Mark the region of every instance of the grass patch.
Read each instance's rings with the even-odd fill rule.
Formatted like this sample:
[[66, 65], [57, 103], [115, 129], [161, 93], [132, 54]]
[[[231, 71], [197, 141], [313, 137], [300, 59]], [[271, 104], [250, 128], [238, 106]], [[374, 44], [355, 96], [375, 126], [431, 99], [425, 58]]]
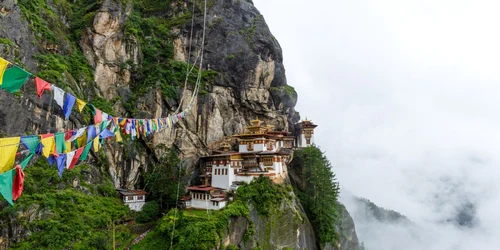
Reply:
[[[80, 165], [69, 171], [65, 171], [62, 178], [58, 177], [56, 166], [48, 166], [45, 159], [40, 158], [35, 164], [26, 168], [25, 188], [23, 194], [18, 200], [14, 207], [7, 207], [0, 212], [0, 218], [8, 221], [12, 216], [30, 232], [27, 240], [9, 247], [14, 249], [110, 249], [112, 242], [112, 221], [125, 220], [129, 217], [129, 208], [123, 205], [120, 199], [116, 198], [116, 194], [109, 197], [100, 196], [98, 192], [99, 188], [90, 189], [91, 195], [83, 193], [72, 187], [73, 181], [77, 178], [83, 188], [84, 175], [90, 171], [90, 165]], [[116, 238], [117, 246], [124, 247], [132, 236], [129, 230], [118, 223], [116, 227]], [[33, 212], [36, 219], [30, 219], [28, 212]]]

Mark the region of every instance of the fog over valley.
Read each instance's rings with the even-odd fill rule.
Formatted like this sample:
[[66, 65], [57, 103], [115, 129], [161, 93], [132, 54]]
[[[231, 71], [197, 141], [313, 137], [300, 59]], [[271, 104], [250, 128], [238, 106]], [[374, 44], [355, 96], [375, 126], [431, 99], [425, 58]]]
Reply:
[[[500, 84], [500, 33], [495, 31], [500, 18], [497, 14], [500, 9], [499, 1], [456, 1], [446, 0], [424, 1], [411, 0], [301, 1], [255, 0], [254, 2], [282, 47], [288, 83], [299, 92], [298, 110], [319, 125], [316, 131], [316, 142], [328, 155], [341, 187], [341, 199], [354, 219], [358, 236], [369, 250], [423, 249], [440, 250], [497, 249], [500, 244], [500, 215], [500, 159], [498, 153], [500, 149]], [[378, 206], [398, 212], [407, 218], [398, 220], [377, 217], [366, 202], [361, 202], [354, 197], [366, 198]]]

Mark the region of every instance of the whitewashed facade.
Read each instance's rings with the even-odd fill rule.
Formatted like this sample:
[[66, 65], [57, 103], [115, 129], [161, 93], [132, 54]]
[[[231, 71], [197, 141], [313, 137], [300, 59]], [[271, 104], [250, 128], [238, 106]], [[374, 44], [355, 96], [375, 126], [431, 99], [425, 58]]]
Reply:
[[129, 206], [130, 209], [136, 211], [141, 211], [144, 205], [145, 205], [146, 197], [147, 192], [146, 192], [142, 190], [134, 190], [118, 189], [119, 192], [125, 205]]

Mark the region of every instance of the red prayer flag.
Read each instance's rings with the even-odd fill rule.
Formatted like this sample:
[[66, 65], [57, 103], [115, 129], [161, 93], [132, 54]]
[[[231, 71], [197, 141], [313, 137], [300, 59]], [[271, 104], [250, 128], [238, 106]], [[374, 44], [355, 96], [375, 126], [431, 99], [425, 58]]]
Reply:
[[96, 108], [95, 110], [94, 123], [97, 124], [101, 122], [102, 122], [102, 111]]
[[37, 92], [39, 98], [41, 98], [42, 95], [45, 90], [50, 90], [51, 86], [51, 84], [37, 77], [36, 76], [35, 80]]
[[77, 149], [73, 158], [68, 168], [68, 169], [72, 169], [75, 166], [81, 155], [83, 153], [84, 147], [80, 147], [82, 148]]
[[12, 192], [13, 200], [17, 200], [21, 195], [23, 190], [24, 182], [24, 174], [20, 165], [16, 165], [15, 170], [16, 168], [15, 177], [13, 183]]
[[71, 131], [66, 131], [65, 134], [65, 141], [69, 140], [72, 136], [73, 134], [73, 130], [69, 130]]

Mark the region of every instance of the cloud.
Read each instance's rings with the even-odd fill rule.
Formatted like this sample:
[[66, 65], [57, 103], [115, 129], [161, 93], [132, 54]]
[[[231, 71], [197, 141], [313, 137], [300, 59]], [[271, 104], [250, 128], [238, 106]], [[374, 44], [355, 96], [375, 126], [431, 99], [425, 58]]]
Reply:
[[[299, 95], [297, 110], [318, 124], [316, 141], [327, 154], [333, 165], [342, 189], [355, 195], [368, 198], [378, 205], [404, 214], [421, 227], [424, 235], [416, 241], [398, 240], [399, 235], [393, 225], [386, 228], [379, 224], [373, 224], [381, 230], [368, 230], [360, 235], [370, 250], [383, 249], [486, 249], [496, 249], [500, 242], [500, 216], [496, 215], [500, 209], [500, 111], [500, 84], [500, 33], [495, 32], [500, 21], [498, 1], [404, 0], [355, 0], [351, 1], [327, 0], [300, 1], [254, 0], [283, 49], [288, 83], [296, 88]], [[474, 224], [472, 228], [458, 224], [455, 220], [469, 203], [474, 205]], [[358, 227], [370, 227], [367, 221], [353, 216]], [[358, 209], [347, 204], [349, 210]], [[411, 248], [404, 243], [412, 242]]]

